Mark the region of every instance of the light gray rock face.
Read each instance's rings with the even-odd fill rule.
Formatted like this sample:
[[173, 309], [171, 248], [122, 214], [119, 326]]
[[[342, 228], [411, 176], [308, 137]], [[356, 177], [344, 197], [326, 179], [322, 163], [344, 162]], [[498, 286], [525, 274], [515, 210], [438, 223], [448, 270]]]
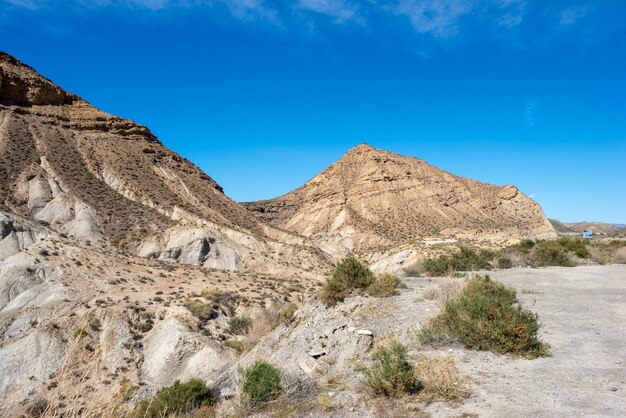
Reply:
[[[24, 399], [30, 391], [41, 390], [44, 383], [43, 379], [47, 379], [49, 375], [55, 373], [65, 360], [66, 347], [60, 338], [53, 333], [40, 330], [36, 330], [18, 339], [10, 341], [0, 347], [0, 392], [7, 403]], [[8, 404], [2, 406], [8, 409]], [[36, 376], [32, 380], [30, 376]]]
[[18, 180], [16, 197], [26, 203], [34, 219], [45, 222], [55, 229], [66, 234], [71, 237], [82, 240], [97, 240], [102, 237], [102, 232], [93, 210], [67, 191], [44, 157], [42, 156], [40, 174], [30, 177], [23, 177]]
[[203, 265], [207, 267], [229, 270], [240, 270], [242, 265], [241, 254], [246, 251], [243, 247], [225, 237], [218, 237], [216, 233], [203, 228], [191, 228], [191, 227], [167, 231], [163, 236], [150, 239], [142, 243], [137, 252], [140, 257], [158, 258], [162, 260], [176, 262], [184, 264]]
[[17, 253], [35, 243], [46, 238], [50, 235], [45, 229], [37, 227], [16, 217], [12, 216], [0, 211], [0, 261], [5, 259]]
[[44, 283], [49, 279], [57, 275], [56, 269], [43, 263], [38, 263], [33, 256], [24, 253], [19, 253], [0, 261], [0, 312], [4, 312], [12, 309], [18, 309], [26, 305], [37, 298], [44, 299], [56, 300], [58, 293], [63, 291], [60, 289], [52, 289], [50, 283]]
[[191, 332], [176, 319], [170, 318], [158, 323], [144, 341], [144, 359], [141, 371], [143, 379], [150, 385], [157, 386], [171, 385], [175, 380], [183, 381], [193, 377], [203, 378], [207, 380], [214, 377], [218, 371], [222, 369], [234, 359], [233, 354], [221, 347], [217, 342], [197, 333]]

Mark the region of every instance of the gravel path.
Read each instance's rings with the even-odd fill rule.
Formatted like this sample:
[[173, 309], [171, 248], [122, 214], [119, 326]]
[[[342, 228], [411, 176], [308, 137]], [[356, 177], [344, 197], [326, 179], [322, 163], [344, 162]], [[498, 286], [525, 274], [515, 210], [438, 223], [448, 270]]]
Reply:
[[[446, 351], [455, 357], [460, 368], [475, 380], [473, 395], [457, 408], [439, 404], [430, 405], [426, 410], [434, 416], [458, 416], [464, 413], [487, 417], [569, 417], [577, 416], [614, 417], [626, 417], [626, 266], [584, 266], [575, 268], [517, 269], [489, 273], [491, 277], [516, 288], [520, 300], [539, 314], [542, 325], [542, 338], [552, 346], [552, 356], [534, 360], [512, 359], [483, 352], [473, 352], [456, 347]], [[411, 286], [422, 287], [428, 279], [408, 279]]]

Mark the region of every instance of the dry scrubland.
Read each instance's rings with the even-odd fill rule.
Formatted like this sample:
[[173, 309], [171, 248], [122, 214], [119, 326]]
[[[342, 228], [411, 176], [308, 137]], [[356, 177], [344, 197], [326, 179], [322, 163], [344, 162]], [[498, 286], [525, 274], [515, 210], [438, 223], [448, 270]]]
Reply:
[[[626, 405], [623, 394], [626, 389], [626, 350], [623, 345], [626, 335], [623, 325], [626, 318], [626, 266], [600, 266], [525, 268], [490, 271], [490, 279], [481, 274], [408, 278], [392, 283], [383, 297], [371, 296], [371, 286], [381, 279], [349, 261], [342, 264], [328, 282], [358, 278], [341, 288], [347, 294], [343, 300], [310, 301], [300, 310], [285, 313], [264, 330], [270, 334], [257, 340], [257, 345], [239, 349], [240, 356], [212, 385], [193, 380], [171, 386], [139, 404], [135, 411], [121, 403], [109, 415], [194, 417], [227, 416], [349, 416], [359, 417], [434, 416], [440, 417], [519, 416], [567, 417], [577, 415], [620, 416]], [[240, 318], [235, 325], [241, 342], [258, 320], [245, 321]]]
[[[0, 416], [62, 417], [193, 417], [286, 416], [423, 417], [620, 415], [624, 409], [624, 333], [625, 267], [607, 264], [626, 262], [626, 241], [560, 239], [538, 205], [513, 186], [495, 186], [452, 175], [418, 159], [359, 145], [298, 190], [270, 201], [240, 204], [225, 196], [221, 187], [193, 164], [162, 145], [146, 127], [99, 110], [56, 85], [10, 55], [0, 52]], [[515, 242], [529, 236], [546, 240]]]

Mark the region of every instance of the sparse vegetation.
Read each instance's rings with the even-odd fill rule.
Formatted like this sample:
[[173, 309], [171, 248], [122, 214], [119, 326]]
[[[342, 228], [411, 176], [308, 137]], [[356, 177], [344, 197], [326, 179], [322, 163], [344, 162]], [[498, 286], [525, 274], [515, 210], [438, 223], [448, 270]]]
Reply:
[[590, 258], [596, 262], [603, 264], [608, 264], [612, 263], [619, 264], [626, 264], [626, 240], [612, 240], [610, 241], [593, 241], [589, 244]]
[[365, 383], [372, 391], [376, 395], [388, 397], [397, 397], [407, 394], [411, 394], [415, 393], [421, 389], [421, 384], [416, 376], [414, 366], [409, 362], [406, 346], [395, 340], [391, 340], [386, 344], [380, 347], [373, 355], [373, 365], [365, 371], [366, 377]]
[[383, 274], [377, 277], [367, 267], [354, 257], [348, 257], [340, 262], [332, 276], [328, 278], [321, 291], [320, 296], [322, 302], [329, 306], [333, 305], [344, 300], [348, 296], [351, 291], [363, 291], [370, 296], [379, 297], [388, 297], [397, 294], [397, 289], [402, 287], [403, 285], [399, 278], [390, 274]]
[[396, 276], [388, 273], [384, 273], [376, 278], [376, 280], [368, 287], [366, 291], [368, 295], [375, 297], [387, 297], [392, 296], [398, 294], [398, 288], [404, 286], [400, 279]]
[[229, 333], [236, 335], [242, 335], [246, 333], [250, 328], [252, 324], [251, 318], [244, 316], [238, 316], [240, 315], [230, 318], [229, 323]]
[[271, 326], [273, 330], [280, 325], [288, 325], [292, 321], [294, 316], [297, 309], [296, 305], [292, 303], [275, 303], [270, 309], [266, 311], [266, 315]]
[[429, 324], [420, 332], [420, 337], [425, 343], [458, 339], [468, 348], [480, 350], [489, 350], [496, 353], [519, 355], [531, 358], [548, 355], [548, 346], [539, 339], [538, 332], [540, 327], [537, 315], [517, 303], [515, 290], [492, 280], [487, 276], [475, 276], [468, 281], [464, 290], [459, 296], [448, 301], [439, 315], [431, 320]]
[[244, 351], [244, 346], [242, 341], [233, 338], [231, 339], [226, 340], [224, 344], [228, 347], [234, 349], [237, 355], [241, 355]]
[[517, 256], [522, 264], [528, 265], [534, 267], [557, 266], [571, 267], [576, 265], [575, 261], [571, 258], [574, 256], [583, 259], [588, 259], [592, 255], [588, 248], [589, 242], [583, 239], [567, 237], [562, 237], [555, 240], [538, 240], [540, 241], [524, 240], [506, 250]]
[[499, 255], [497, 258], [497, 264], [498, 268], [503, 269], [509, 269], [513, 267], [513, 264], [511, 259], [504, 255]]
[[470, 395], [470, 391], [468, 378], [459, 372], [454, 361], [451, 357], [422, 357], [418, 360], [416, 371], [423, 388], [419, 396], [427, 401], [442, 400], [460, 401]]
[[207, 321], [213, 319], [217, 316], [212, 303], [204, 303], [198, 300], [188, 300], [184, 305], [193, 315], [202, 321]]
[[201, 379], [192, 379], [185, 383], [181, 383], [177, 381], [171, 386], [161, 389], [152, 399], [148, 399], [141, 401], [133, 412], [131, 417], [142, 418], [156, 418], [188, 414], [194, 410], [203, 407], [211, 406], [215, 403], [215, 399], [210, 388]]
[[280, 384], [281, 376], [281, 371], [266, 361], [259, 360], [247, 369], [241, 371], [241, 389], [244, 403], [258, 407], [263, 406], [267, 403], [278, 398], [283, 391]]
[[425, 260], [422, 266], [426, 273], [432, 276], [444, 276], [456, 271], [490, 270], [492, 267], [490, 263], [495, 254], [486, 250], [475, 250], [468, 247], [462, 246], [459, 251], [449, 256], [445, 255], [432, 259]]
[[331, 277], [328, 278], [321, 292], [321, 299], [327, 305], [333, 305], [344, 300], [348, 295], [351, 290], [359, 289], [363, 290], [368, 288], [375, 280], [374, 274], [364, 265], [360, 261], [353, 257], [348, 257], [340, 261]]
[[421, 263], [419, 262], [415, 262], [403, 268], [404, 275], [407, 277], [420, 277], [423, 272], [421, 267]]

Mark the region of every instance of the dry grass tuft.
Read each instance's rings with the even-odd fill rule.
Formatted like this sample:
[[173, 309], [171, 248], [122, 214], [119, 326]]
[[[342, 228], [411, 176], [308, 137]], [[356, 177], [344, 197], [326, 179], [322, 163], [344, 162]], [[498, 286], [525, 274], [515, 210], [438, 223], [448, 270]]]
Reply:
[[464, 283], [459, 280], [446, 280], [437, 286], [430, 287], [425, 290], [423, 297], [427, 300], [436, 300], [440, 306], [444, 306], [450, 300], [455, 298], [459, 296], [463, 290]]
[[424, 356], [419, 359], [416, 370], [417, 375], [423, 387], [420, 397], [429, 402], [437, 400], [442, 400], [459, 401], [468, 397], [471, 392], [469, 385], [469, 380], [467, 376], [460, 374], [452, 357], [428, 357]]

